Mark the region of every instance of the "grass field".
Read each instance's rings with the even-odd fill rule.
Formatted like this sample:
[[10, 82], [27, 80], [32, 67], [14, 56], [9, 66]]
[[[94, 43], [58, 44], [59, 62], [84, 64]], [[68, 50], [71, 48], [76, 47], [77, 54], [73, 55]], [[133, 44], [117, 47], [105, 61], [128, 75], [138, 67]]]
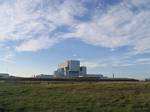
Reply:
[[150, 83], [142, 82], [93, 82], [63, 83], [52, 84], [50, 83], [44, 83], [44, 82], [35, 84], [26, 82], [27, 83], [0, 82], [0, 112], [4, 111], [5, 112], [150, 112]]

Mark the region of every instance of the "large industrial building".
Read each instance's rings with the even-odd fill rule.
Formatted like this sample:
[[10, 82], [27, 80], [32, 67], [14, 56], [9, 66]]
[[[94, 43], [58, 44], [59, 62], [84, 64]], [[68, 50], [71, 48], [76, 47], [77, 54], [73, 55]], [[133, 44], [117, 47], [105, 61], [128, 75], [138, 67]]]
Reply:
[[55, 77], [58, 78], [70, 78], [83, 77], [87, 74], [87, 70], [85, 66], [80, 66], [80, 61], [76, 60], [71, 60], [67, 61], [64, 63], [58, 65], [58, 69], [54, 72]]
[[87, 70], [86, 66], [80, 66], [80, 61], [76, 60], [70, 60], [68, 61], [67, 61], [63, 63], [58, 65], [58, 69], [54, 72], [54, 77], [57, 78], [77, 78], [81, 77], [88, 78], [102, 78], [100, 79], [104, 78], [102, 74], [87, 74]]

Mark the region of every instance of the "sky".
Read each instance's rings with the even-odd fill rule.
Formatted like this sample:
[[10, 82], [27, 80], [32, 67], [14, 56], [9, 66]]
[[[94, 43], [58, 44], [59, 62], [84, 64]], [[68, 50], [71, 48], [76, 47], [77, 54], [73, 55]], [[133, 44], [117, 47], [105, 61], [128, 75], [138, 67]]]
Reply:
[[150, 0], [0, 0], [0, 72], [6, 72], [12, 75], [29, 77], [34, 75], [43, 73], [46, 74], [53, 74], [53, 72], [57, 67], [58, 64], [70, 59], [80, 60], [82, 65], [88, 66], [88, 73], [99, 73], [109, 77], [114, 73], [116, 77], [125, 77], [142, 79], [150, 77], [150, 6]]

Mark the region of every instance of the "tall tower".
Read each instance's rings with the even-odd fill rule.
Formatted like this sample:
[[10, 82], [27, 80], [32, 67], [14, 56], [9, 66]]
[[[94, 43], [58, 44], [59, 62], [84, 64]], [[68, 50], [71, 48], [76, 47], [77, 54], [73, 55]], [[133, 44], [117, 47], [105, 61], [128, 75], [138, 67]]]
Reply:
[[115, 77], [114, 72], [113, 74], [113, 80]]

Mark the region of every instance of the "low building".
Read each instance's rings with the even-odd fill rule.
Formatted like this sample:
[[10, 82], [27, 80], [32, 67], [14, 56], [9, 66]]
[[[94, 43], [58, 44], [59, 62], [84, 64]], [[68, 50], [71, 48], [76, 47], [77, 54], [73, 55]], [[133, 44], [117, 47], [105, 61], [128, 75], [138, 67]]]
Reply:
[[47, 78], [45, 79], [50, 78], [50, 79], [54, 78], [54, 75], [50, 75], [42, 74], [38, 74], [40, 75], [36, 75], [35, 78]]
[[7, 73], [0, 73], [0, 78], [9, 78], [9, 74]]
[[150, 78], [146, 78], [145, 81], [150, 81]]
[[98, 78], [103, 79], [105, 77], [101, 74], [87, 74], [86, 77], [89, 78]]

